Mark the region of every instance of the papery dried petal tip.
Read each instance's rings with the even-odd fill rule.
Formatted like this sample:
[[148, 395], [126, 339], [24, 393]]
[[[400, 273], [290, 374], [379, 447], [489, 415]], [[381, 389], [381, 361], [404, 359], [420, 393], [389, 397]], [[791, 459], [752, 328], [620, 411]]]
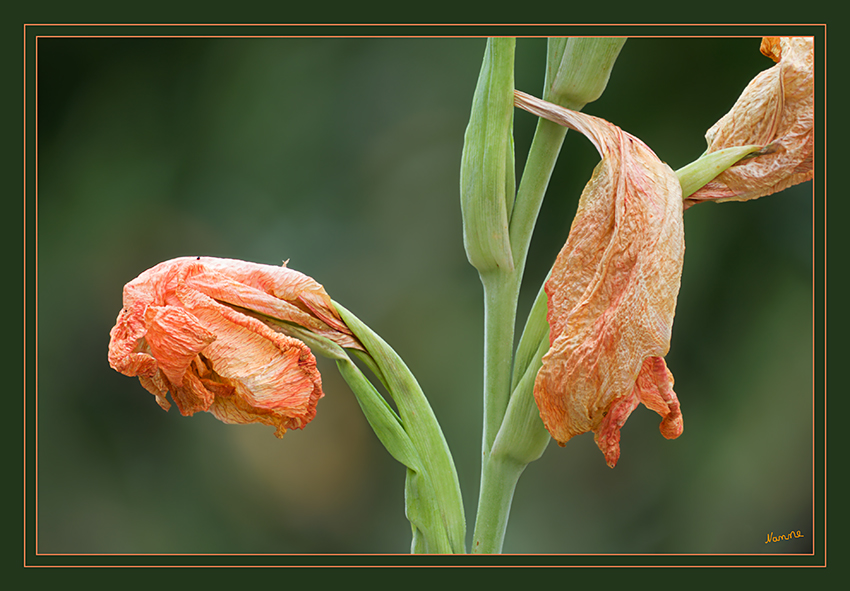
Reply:
[[345, 346], [360, 346], [340, 318], [323, 288], [311, 278], [289, 268], [206, 257], [185, 257], [167, 261], [149, 269], [124, 287], [124, 305], [112, 330], [108, 356], [111, 367], [126, 375], [139, 377], [142, 386], [155, 395], [160, 406], [169, 410], [168, 393], [183, 416], [206, 410], [227, 423], [260, 423], [275, 426], [278, 438], [289, 428], [301, 429], [315, 417], [317, 401], [324, 395], [314, 356], [303, 342], [274, 329], [290, 322]]
[[744, 201], [768, 195], [813, 178], [814, 132], [814, 40], [806, 37], [765, 37], [761, 44], [761, 52], [778, 63], [756, 76], [748, 85], [730, 111], [706, 132], [709, 153], [732, 147], [753, 144], [764, 145], [773, 144], [773, 152], [742, 161], [727, 170], [686, 199], [685, 206], [703, 201]]
[[579, 131], [590, 137], [603, 157], [581, 196], [567, 242], [559, 254], [546, 285], [551, 343], [535, 381], [534, 394], [545, 426], [561, 446], [574, 436], [591, 430], [609, 466], [614, 467], [619, 457], [620, 430], [630, 414], [640, 403], [662, 415], [661, 432], [667, 438], [677, 437], [682, 431], [681, 412], [663, 356], [668, 352], [682, 267], [684, 249], [681, 186], [674, 172], [638, 139], [606, 121], [566, 109], [517, 93], [517, 105]]
[[760, 52], [764, 55], [770, 58], [775, 62], [779, 62], [781, 57], [781, 48], [780, 37], [764, 37], [761, 42], [760, 47]]

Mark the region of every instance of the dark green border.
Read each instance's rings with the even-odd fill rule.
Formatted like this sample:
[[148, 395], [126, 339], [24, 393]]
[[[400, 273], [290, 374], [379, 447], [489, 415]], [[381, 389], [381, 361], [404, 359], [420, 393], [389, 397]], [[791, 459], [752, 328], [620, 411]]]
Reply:
[[[243, 26], [188, 26], [114, 26], [38, 25], [25, 27], [23, 32], [26, 63], [26, 247], [27, 262], [24, 272], [27, 290], [25, 371], [27, 391], [26, 459], [25, 473], [27, 493], [25, 523], [26, 542], [22, 558], [25, 567], [100, 567], [251, 567], [255, 566], [326, 567], [399, 567], [410, 566], [433, 567], [578, 566], [601, 567], [643, 567], [647, 566], [694, 567], [723, 566], [813, 567], [824, 566], [826, 558], [825, 453], [824, 427], [825, 351], [826, 208], [825, 158], [817, 158], [814, 204], [815, 209], [814, 248], [815, 265], [814, 288], [814, 356], [816, 400], [815, 411], [815, 555], [729, 555], [707, 556], [671, 555], [523, 555], [479, 556], [341, 555], [204, 555], [168, 556], [146, 555], [36, 555], [35, 550], [35, 429], [33, 397], [35, 378], [34, 314], [36, 233], [35, 170], [35, 62], [36, 36], [135, 36], [219, 36], [305, 35], [312, 36], [538, 36], [561, 35], [699, 36], [750, 36], [800, 34], [816, 36], [817, 80], [825, 80], [825, 27], [816, 25], [800, 27], [743, 25], [739, 26], [558, 26], [554, 25], [422, 26]], [[816, 89], [816, 123], [819, 138], [826, 137], [823, 86]], [[833, 219], [840, 196], [834, 192], [828, 215]], [[841, 560], [841, 556], [833, 552], [833, 559]], [[817, 153], [825, 152], [819, 142]]]
[[125, 25], [74, 24], [37, 24], [28, 27], [27, 36], [103, 36], [111, 37], [152, 36], [190, 37], [201, 36], [258, 36], [373, 37], [477, 37], [500, 36], [528, 37], [569, 36], [619, 36], [658, 37], [723, 36], [808, 35], [823, 37], [823, 27], [816, 25], [667, 25], [663, 24], [625, 25], [512, 24], [506, 25], [473, 25], [459, 24], [407, 25], [357, 24], [333, 25], [208, 24], [190, 25], [177, 24]]

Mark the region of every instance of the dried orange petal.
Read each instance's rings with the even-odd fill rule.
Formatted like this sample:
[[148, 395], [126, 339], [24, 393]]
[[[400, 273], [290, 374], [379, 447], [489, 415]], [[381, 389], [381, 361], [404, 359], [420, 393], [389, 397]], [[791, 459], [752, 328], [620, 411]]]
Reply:
[[603, 158], [583, 192], [566, 244], [558, 256], [545, 287], [548, 298], [548, 320], [550, 327], [550, 346], [535, 381], [534, 394], [545, 426], [561, 446], [575, 435], [591, 431], [612, 468], [619, 456], [619, 431], [632, 410], [641, 402], [664, 417], [661, 428], [666, 437], [681, 434], [681, 413], [663, 357], [668, 352], [684, 253], [681, 187], [675, 173], [638, 139], [606, 121], [517, 94], [517, 105], [583, 132], [595, 143]]
[[771, 194], [813, 178], [814, 130], [814, 43], [812, 38], [800, 37], [767, 37], [762, 42], [760, 51], [778, 63], [755, 77], [748, 85], [730, 111], [707, 131], [708, 153], [732, 147], [754, 144], [769, 146], [763, 155], [744, 160], [725, 171], [686, 199], [684, 207], [703, 201], [744, 201]]

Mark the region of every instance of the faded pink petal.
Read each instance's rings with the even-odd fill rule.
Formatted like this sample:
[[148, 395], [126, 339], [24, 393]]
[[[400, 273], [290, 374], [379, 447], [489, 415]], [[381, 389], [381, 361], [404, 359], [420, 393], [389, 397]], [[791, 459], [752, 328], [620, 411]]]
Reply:
[[619, 459], [620, 430], [630, 414], [641, 402], [662, 416], [661, 431], [666, 438], [681, 434], [681, 413], [663, 357], [668, 352], [684, 253], [681, 187], [675, 173], [638, 139], [606, 121], [516, 93], [518, 106], [586, 134], [603, 156], [583, 192], [566, 244], [558, 255], [546, 285], [551, 343], [535, 382], [534, 393], [544, 424], [561, 446], [574, 436], [591, 430], [610, 467]]
[[361, 347], [339, 317], [323, 288], [309, 277], [288, 268], [204, 257], [186, 257], [160, 263], [124, 286], [124, 306], [111, 333], [108, 358], [111, 366], [125, 375], [138, 376], [143, 386], [157, 397], [157, 402], [168, 411], [168, 393], [182, 414], [189, 415], [206, 410], [228, 423], [261, 423], [274, 426], [279, 437], [289, 428], [303, 428], [315, 415], [316, 404], [323, 395], [314, 356], [303, 342], [275, 330], [261, 318], [296, 324], [347, 347]]
[[769, 146], [765, 154], [748, 159], [730, 168], [687, 198], [684, 204], [685, 208], [702, 201], [744, 201], [771, 194], [813, 178], [814, 130], [814, 45], [812, 37], [764, 37], [761, 46], [762, 53], [779, 63], [757, 75], [748, 85], [730, 111], [706, 132], [709, 153], [736, 146], [757, 145]]

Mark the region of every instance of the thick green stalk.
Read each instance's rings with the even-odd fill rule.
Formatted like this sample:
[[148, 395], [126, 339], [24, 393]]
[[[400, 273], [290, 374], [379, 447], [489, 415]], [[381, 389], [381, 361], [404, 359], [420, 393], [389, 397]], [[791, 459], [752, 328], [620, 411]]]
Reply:
[[[509, 221], [509, 234], [513, 268], [501, 267], [481, 273], [485, 302], [484, 421], [481, 482], [472, 549], [473, 553], [492, 553], [501, 551], [516, 483], [527, 463], [540, 456], [548, 442], [548, 436], [540, 420], [532, 397], [533, 379], [540, 358], [548, 347], [548, 332], [545, 342], [530, 345], [534, 354], [523, 353], [526, 368], [514, 368], [513, 346], [517, 303], [532, 234], [548, 184], [566, 134], [566, 128], [540, 118], [537, 126]], [[604, 89], [611, 69], [626, 39], [550, 39], [544, 96], [570, 109], [579, 110], [599, 96]], [[520, 381], [512, 395], [512, 379]], [[521, 371], [522, 378], [512, 377], [512, 371]]]
[[528, 464], [541, 456], [551, 439], [540, 418], [538, 409], [533, 396], [533, 385], [542, 357], [548, 349], [548, 331], [545, 332], [528, 364], [511, 396], [504, 420], [482, 472], [482, 485], [472, 551], [476, 553], [501, 553], [514, 491], [519, 478]]
[[510, 235], [515, 269], [520, 269], [515, 275], [516, 298], [518, 293], [532, 235], [547, 187], [559, 155], [567, 130], [566, 128], [541, 118], [537, 125], [518, 190], [517, 197], [510, 223]]
[[500, 553], [501, 551], [514, 492], [518, 480], [527, 464], [519, 464], [508, 459], [500, 458], [491, 458], [483, 464], [481, 492], [479, 499], [478, 514], [475, 527], [475, 534], [472, 547], [472, 553], [491, 554]]
[[533, 397], [533, 384], [543, 356], [549, 347], [549, 334], [546, 322], [546, 293], [541, 289], [529, 315], [529, 319], [517, 349], [511, 393], [503, 419], [491, 447], [482, 464], [481, 486], [472, 549], [472, 553], [500, 553], [502, 547], [514, 491], [518, 480], [527, 464], [539, 458], [549, 443], [550, 437], [540, 419], [539, 412]]
[[530, 241], [544, 195], [566, 133], [566, 128], [542, 119], [538, 123], [518, 192], [510, 224], [510, 233], [514, 265], [512, 270], [498, 269], [481, 275], [484, 292], [485, 310], [484, 411], [483, 457], [485, 461], [504, 417], [511, 389], [511, 372], [517, 303]]
[[512, 297], [514, 272], [496, 271], [481, 275], [484, 294], [484, 415], [482, 449], [483, 457], [486, 460], [506, 410], [510, 393], [511, 365], [509, 361], [513, 355], [514, 323], [516, 300]]
[[511, 502], [517, 481], [525, 466], [504, 458], [493, 457], [491, 453], [494, 442], [505, 417], [511, 393], [513, 347], [517, 304], [522, 277], [531, 237], [547, 186], [566, 133], [565, 128], [541, 119], [538, 124], [520, 184], [510, 226], [511, 243], [514, 260], [514, 270], [499, 270], [481, 276], [485, 294], [485, 361], [484, 365], [485, 387], [484, 429], [481, 477], [478, 508], [471, 552], [478, 553], [499, 552], [503, 543]]

